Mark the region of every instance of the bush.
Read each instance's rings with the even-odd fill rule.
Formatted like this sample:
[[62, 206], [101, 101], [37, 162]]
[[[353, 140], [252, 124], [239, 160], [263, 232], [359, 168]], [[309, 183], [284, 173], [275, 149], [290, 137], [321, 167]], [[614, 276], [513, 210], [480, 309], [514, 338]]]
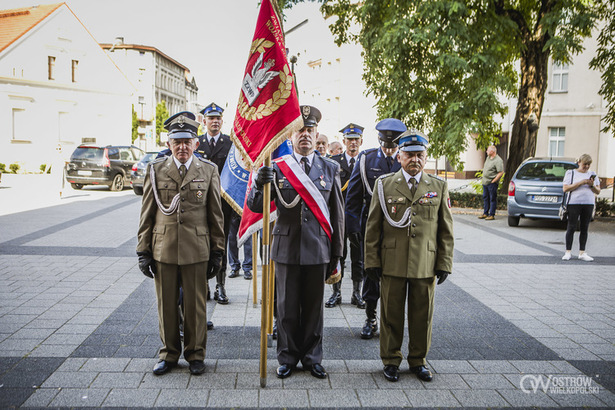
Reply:
[[12, 163], [14, 164], [10, 164], [9, 167], [12, 173], [16, 174], [19, 169], [20, 169], [20, 165], [16, 163]]
[[[482, 194], [478, 194], [466, 192], [462, 193], [454, 192], [450, 192], [451, 205], [452, 207], [466, 208], [483, 209], [483, 201]], [[497, 210], [507, 210], [507, 195], [498, 195], [497, 200]]]
[[0, 163], [0, 173], [2, 173], [6, 172], [6, 165], [4, 163]]
[[[482, 194], [483, 190], [482, 179], [482, 170], [475, 172], [475, 177], [479, 179], [471, 181], [469, 184], [475, 192], [475, 193], [483, 195]], [[505, 177], [505, 173], [504, 173], [498, 182], [498, 192], [502, 192], [504, 177]]]
[[611, 202], [605, 198], [598, 198], [596, 202], [596, 215], [603, 217], [615, 216], [615, 203]]

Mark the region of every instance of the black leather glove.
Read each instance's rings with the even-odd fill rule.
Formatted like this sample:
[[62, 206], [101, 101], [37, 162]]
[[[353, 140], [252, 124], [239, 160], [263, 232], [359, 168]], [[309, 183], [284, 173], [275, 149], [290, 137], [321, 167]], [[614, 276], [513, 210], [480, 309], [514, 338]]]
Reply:
[[438, 285], [443, 283], [447, 278], [450, 273], [445, 271], [437, 270], [436, 273], [436, 275], [438, 279], [437, 283]]
[[257, 172], [257, 176], [255, 181], [256, 187], [260, 190], [267, 183], [273, 182], [274, 180], [274, 172], [272, 167], [262, 166]]
[[328, 265], [326, 276], [326, 279], [328, 279], [333, 273], [336, 269], [339, 261], [341, 259], [338, 257], [331, 257], [330, 261]]
[[375, 282], [379, 282], [382, 275], [382, 268], [378, 267], [374, 267], [370, 268], [366, 268], [365, 271], [366, 274], [369, 279]]
[[224, 251], [216, 250], [210, 253], [209, 261], [208, 262], [207, 279], [211, 279], [216, 276], [219, 272], [221, 268], [224, 255]]
[[156, 266], [152, 256], [149, 252], [137, 252], [139, 268], [145, 276], [150, 277], [148, 278], [153, 278], [156, 273]]
[[354, 232], [348, 234], [348, 238], [351, 244], [357, 248], [361, 248], [362, 236], [361, 232]]

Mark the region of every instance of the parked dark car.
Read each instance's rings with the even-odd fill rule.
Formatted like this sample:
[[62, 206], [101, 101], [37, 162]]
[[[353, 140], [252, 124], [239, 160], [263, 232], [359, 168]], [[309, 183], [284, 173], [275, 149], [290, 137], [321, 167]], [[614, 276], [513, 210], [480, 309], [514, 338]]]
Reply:
[[121, 146], [111, 145], [103, 147], [88, 145], [81, 145], [75, 149], [71, 156], [70, 161], [67, 165], [66, 178], [74, 189], [80, 189], [86, 185], [107, 185], [113, 191], [121, 191], [127, 183], [129, 183], [132, 166], [145, 154], [144, 151], [135, 146]]
[[513, 176], [508, 188], [508, 226], [518, 226], [521, 217], [535, 219], [559, 219], [559, 209], [564, 196], [563, 189], [563, 179], [567, 170], [574, 169], [578, 167], [574, 159], [566, 158], [529, 158], [520, 165]]
[[146, 170], [147, 164], [155, 159], [159, 152], [147, 152], [138, 162], [133, 165], [131, 172], [131, 183], [133, 190], [136, 195], [143, 195], [143, 190], [144, 178]]

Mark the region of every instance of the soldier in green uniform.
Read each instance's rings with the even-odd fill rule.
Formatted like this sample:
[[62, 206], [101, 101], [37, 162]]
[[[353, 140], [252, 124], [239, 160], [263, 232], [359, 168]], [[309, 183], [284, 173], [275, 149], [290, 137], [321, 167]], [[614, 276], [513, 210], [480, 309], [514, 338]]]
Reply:
[[193, 113], [187, 111], [176, 114], [165, 121], [164, 126], [168, 131], [169, 145], [172, 155], [158, 159], [147, 166], [138, 234], [137, 254], [139, 258], [139, 267], [143, 274], [154, 279], [158, 308], [160, 337], [163, 345], [159, 353], [159, 361], [152, 370], [155, 375], [163, 375], [176, 365], [182, 353], [178, 307], [180, 285], [183, 290], [184, 335], [183, 342], [183, 355], [192, 374], [202, 374], [205, 370], [204, 360], [207, 336], [206, 303], [207, 277], [213, 277], [220, 270], [225, 246], [220, 191], [220, 180], [215, 164], [194, 155], [198, 125]]
[[381, 322], [380, 353], [384, 366], [384, 377], [393, 382], [399, 380], [399, 366], [403, 358], [401, 350], [404, 328], [404, 311], [406, 300], [408, 301], [408, 326], [409, 332], [408, 361], [411, 371], [424, 381], [431, 381], [433, 377], [426, 365], [425, 359], [430, 347], [435, 283], [441, 284], [452, 271], [453, 251], [453, 223], [447, 184], [438, 178], [423, 172], [426, 159], [427, 136], [411, 128], [396, 139], [399, 145], [398, 158], [402, 167], [398, 172], [379, 177], [375, 186], [366, 227], [365, 242], [365, 272], [372, 280], [381, 281]]

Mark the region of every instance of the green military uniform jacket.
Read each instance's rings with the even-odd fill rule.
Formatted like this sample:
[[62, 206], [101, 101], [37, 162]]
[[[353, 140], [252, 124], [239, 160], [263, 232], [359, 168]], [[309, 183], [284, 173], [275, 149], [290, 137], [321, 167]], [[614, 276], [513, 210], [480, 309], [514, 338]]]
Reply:
[[[211, 162], [194, 156], [183, 182], [172, 156], [155, 160], [148, 165], [145, 177], [138, 240], [137, 252], [150, 252], [156, 261], [167, 264], [186, 265], [208, 261], [210, 252], [214, 250], [224, 251], [225, 246], [223, 226], [224, 220], [221, 208], [220, 189], [220, 181], [216, 166]], [[156, 187], [160, 200], [164, 207], [169, 207], [174, 196], [179, 193], [180, 197], [178, 210], [170, 215], [163, 214], [156, 202], [150, 178], [150, 172], [155, 172]]]
[[365, 268], [381, 267], [383, 275], [410, 278], [429, 278], [434, 276], [436, 269], [452, 273], [453, 251], [453, 223], [447, 186], [446, 182], [423, 172], [415, 193], [413, 197], [401, 169], [397, 172], [380, 177], [384, 194], [385, 208], [393, 221], [399, 221], [410, 206], [411, 208], [411, 224], [406, 228], [398, 228], [391, 226], [384, 216], [378, 191], [374, 188], [365, 234]]

